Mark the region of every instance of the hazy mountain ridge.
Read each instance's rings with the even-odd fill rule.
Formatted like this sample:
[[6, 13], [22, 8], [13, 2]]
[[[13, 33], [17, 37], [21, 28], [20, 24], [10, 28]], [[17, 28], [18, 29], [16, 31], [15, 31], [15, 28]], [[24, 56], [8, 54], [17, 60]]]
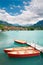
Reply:
[[0, 21], [0, 25], [1, 24], [9, 26], [22, 26], [18, 24], [12, 24], [8, 23], [5, 21]]
[[21, 25], [17, 23], [13, 24], [8, 23], [5, 21], [1, 21], [0, 19], [0, 24], [6, 25], [9, 26], [19, 26], [28, 27], [33, 25], [31, 24], [25, 24]]
[[36, 24], [25, 24], [25, 25], [13, 24], [8, 23], [5, 21], [1, 21], [0, 19], [0, 24], [6, 25], [9, 26], [21, 26], [25, 27], [34, 26], [38, 27], [39, 26], [43, 26], [43, 20], [38, 21]]
[[36, 24], [33, 25], [36, 26], [43, 27], [43, 20], [38, 21]]

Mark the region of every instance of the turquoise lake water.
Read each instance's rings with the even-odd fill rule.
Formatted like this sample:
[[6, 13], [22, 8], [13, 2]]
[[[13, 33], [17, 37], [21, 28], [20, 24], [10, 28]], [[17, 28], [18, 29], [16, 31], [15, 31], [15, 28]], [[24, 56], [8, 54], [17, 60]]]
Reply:
[[10, 58], [6, 55], [8, 54], [5, 54], [3, 50], [6, 48], [8, 48], [11, 47], [9, 48], [14, 47], [27, 46], [26, 44], [21, 45], [23, 44], [18, 44], [13, 41], [16, 40], [24, 40], [31, 43], [32, 42], [34, 42], [42, 46], [43, 46], [43, 30], [41, 31], [42, 30], [38, 31], [40, 30], [36, 31], [10, 31], [0, 32], [0, 65], [43, 65], [43, 54], [42, 54], [39, 56], [32, 57], [20, 58]]

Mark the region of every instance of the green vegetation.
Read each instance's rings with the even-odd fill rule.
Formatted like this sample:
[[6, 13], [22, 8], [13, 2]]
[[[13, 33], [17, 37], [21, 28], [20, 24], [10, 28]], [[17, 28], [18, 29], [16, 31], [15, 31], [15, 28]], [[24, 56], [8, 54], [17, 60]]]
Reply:
[[27, 27], [27, 30], [43, 30], [43, 26], [29, 26], [31, 27]]
[[0, 28], [3, 32], [4, 28], [4, 25], [0, 25]]
[[43, 26], [31, 26], [27, 27], [17, 26], [9, 26], [0, 24], [0, 30], [3, 30], [1, 31], [6, 30], [43, 30]]

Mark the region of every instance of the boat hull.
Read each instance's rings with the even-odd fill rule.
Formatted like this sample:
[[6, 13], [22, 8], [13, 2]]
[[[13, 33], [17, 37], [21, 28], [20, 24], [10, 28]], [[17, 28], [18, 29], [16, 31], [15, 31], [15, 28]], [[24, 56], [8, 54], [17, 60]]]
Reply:
[[41, 54], [38, 53], [36, 54], [28, 54], [20, 55], [8, 54], [9, 57], [28, 57], [39, 56]]
[[14, 40], [16, 43], [24, 44], [28, 43], [27, 42], [20, 40]]
[[29, 50], [25, 51], [21, 51], [9, 52], [7, 53], [9, 57], [22, 57], [20, 58], [25, 57], [31, 57], [40, 55], [40, 52], [37, 50]]
[[24, 50], [35, 49], [33, 47], [29, 46], [27, 47], [22, 47], [12, 48], [4, 49], [4, 51], [5, 53], [15, 51], [17, 51], [22, 50], [20, 51]]

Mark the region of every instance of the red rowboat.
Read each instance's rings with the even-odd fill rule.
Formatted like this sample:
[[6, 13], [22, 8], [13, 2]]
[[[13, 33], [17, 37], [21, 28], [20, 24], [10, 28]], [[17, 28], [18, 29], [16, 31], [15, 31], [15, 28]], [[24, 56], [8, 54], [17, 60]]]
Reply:
[[34, 49], [33, 47], [29, 46], [27, 47], [23, 47], [11, 48], [4, 49], [4, 52], [7, 52], [5, 53], [13, 51], [17, 51], [22, 50], [20, 51], [24, 50], [28, 50], [31, 49], [29, 50]]
[[28, 43], [22, 40], [14, 40], [15, 42], [23, 44], [24, 44]]
[[24, 50], [20, 51], [19, 49], [19, 51], [15, 51], [9, 52], [7, 53], [9, 57], [29, 57], [36, 56], [40, 55], [40, 51], [36, 50], [32, 50], [34, 49], [30, 50]]

